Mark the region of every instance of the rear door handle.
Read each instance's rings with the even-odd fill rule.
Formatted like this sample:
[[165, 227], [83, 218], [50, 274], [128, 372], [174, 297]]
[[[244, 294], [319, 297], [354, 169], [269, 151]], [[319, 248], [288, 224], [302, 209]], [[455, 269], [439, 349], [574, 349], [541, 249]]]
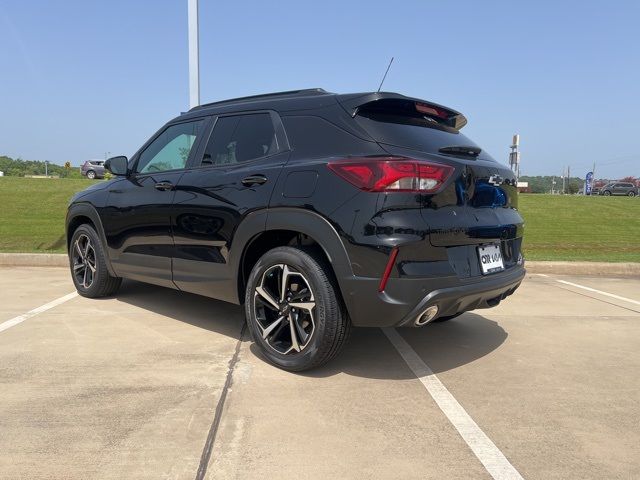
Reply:
[[261, 185], [267, 182], [267, 178], [263, 175], [251, 175], [242, 179], [241, 183], [246, 186]]
[[157, 190], [166, 191], [174, 189], [172, 188], [174, 187], [172, 183], [165, 181], [161, 182], [159, 182], [154, 185]]

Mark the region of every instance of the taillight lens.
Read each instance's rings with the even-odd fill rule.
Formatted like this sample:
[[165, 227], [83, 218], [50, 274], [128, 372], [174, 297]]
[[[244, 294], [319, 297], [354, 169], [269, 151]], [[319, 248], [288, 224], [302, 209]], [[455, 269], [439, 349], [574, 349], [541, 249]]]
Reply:
[[454, 168], [447, 165], [399, 157], [364, 157], [360, 158], [352, 158], [329, 163], [328, 167], [335, 173], [362, 190], [373, 192], [409, 192], [432, 193], [436, 192], [453, 172]]

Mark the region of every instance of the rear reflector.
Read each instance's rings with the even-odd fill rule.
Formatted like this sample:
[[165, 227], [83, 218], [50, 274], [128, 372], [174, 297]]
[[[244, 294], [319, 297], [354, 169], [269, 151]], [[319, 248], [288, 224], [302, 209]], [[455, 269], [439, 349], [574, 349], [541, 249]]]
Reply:
[[401, 157], [364, 157], [360, 158], [352, 158], [329, 163], [328, 167], [334, 172], [350, 183], [363, 190], [373, 192], [407, 192], [434, 193], [441, 187], [454, 170], [451, 166]]
[[398, 247], [394, 247], [391, 252], [384, 272], [379, 285], [378, 292], [383, 292], [385, 289], [388, 280], [394, 265], [398, 252]]

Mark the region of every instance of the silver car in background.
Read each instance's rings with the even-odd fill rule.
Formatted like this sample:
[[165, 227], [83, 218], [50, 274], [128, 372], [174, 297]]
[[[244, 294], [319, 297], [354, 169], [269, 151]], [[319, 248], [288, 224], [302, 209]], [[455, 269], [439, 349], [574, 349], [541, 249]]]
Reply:
[[104, 166], [104, 160], [89, 160], [84, 162], [80, 169], [82, 175], [86, 177], [91, 180], [104, 178], [105, 171]]

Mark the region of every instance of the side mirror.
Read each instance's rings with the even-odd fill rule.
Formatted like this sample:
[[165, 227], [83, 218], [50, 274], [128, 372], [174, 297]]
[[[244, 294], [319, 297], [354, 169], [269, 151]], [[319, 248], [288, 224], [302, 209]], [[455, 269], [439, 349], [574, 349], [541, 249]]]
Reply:
[[115, 156], [117, 157], [112, 157], [106, 160], [103, 167], [114, 175], [119, 176], [126, 176], [128, 173], [128, 160], [126, 156]]

